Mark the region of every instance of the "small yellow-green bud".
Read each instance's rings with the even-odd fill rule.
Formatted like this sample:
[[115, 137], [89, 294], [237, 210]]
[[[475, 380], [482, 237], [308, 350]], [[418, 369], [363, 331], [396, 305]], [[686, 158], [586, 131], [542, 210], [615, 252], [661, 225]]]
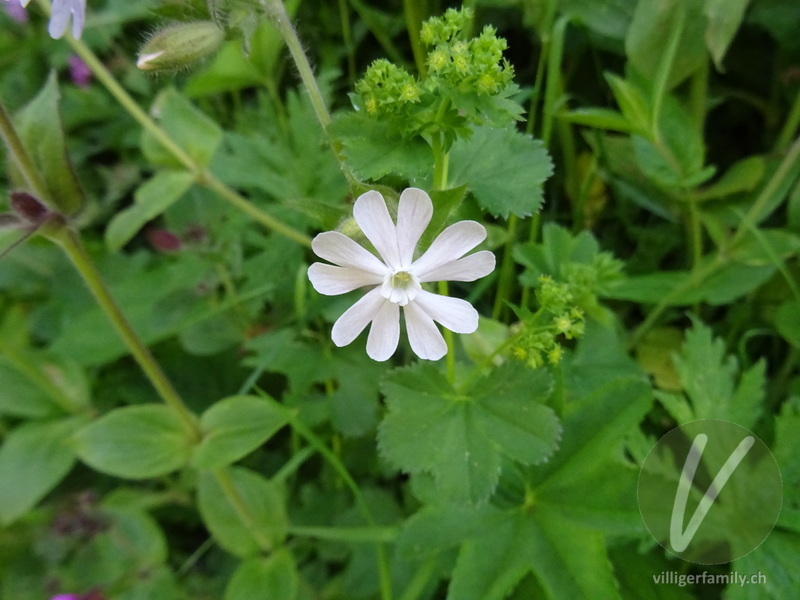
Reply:
[[190, 66], [197, 61], [216, 52], [224, 40], [224, 32], [212, 21], [199, 21], [169, 26], [155, 33], [141, 49], [137, 63], [139, 69], [147, 71], [170, 71], [179, 70]]

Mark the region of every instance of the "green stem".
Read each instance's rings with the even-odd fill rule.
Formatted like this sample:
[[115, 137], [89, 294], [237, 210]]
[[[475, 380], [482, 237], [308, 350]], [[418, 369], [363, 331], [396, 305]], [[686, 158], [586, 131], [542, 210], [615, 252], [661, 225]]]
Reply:
[[[537, 242], [541, 225], [541, 214], [537, 213], [530, 219], [529, 242]], [[520, 302], [520, 306], [525, 307], [529, 306], [531, 287], [523, 284]]]
[[513, 214], [509, 218], [507, 230], [507, 238], [503, 252], [503, 258], [500, 270], [499, 279], [492, 312], [492, 318], [496, 320], [500, 318], [506, 302], [509, 298], [514, 276], [514, 269], [513, 250], [516, 243], [516, 234], [518, 222], [518, 217]]
[[45, 204], [52, 205], [49, 191], [42, 175], [34, 163], [17, 133], [10, 116], [2, 102], [0, 100], [0, 134], [15, 165], [22, 175], [33, 194]]
[[[306, 440], [332, 467], [352, 493], [359, 511], [370, 526], [375, 526], [376, 524], [365, 498], [357, 484], [342, 462], [302, 420], [298, 418], [294, 411], [281, 404], [268, 396], [264, 395], [265, 399], [277, 410], [282, 413], [291, 427], [293, 432]], [[390, 568], [386, 551], [382, 543], [378, 543], [376, 548], [381, 594], [382, 600], [391, 600], [392, 596]]]
[[403, 0], [404, 16], [414, 59], [420, 78], [425, 79], [427, 71], [425, 60], [425, 54], [420, 39], [420, 34], [422, 23], [422, 16], [419, 11], [416, 0]]
[[366, 542], [383, 543], [392, 542], [397, 538], [399, 531], [397, 527], [325, 527], [291, 526], [288, 532], [291, 535], [314, 538], [324, 540], [336, 541], [352, 543], [362, 543]]
[[269, 229], [305, 246], [310, 246], [310, 237], [288, 226], [261, 210], [200, 166], [185, 150], [170, 137], [168, 133], [150, 118], [105, 67], [93, 52], [81, 41], [67, 36], [67, 40], [73, 49], [90, 68], [99, 82], [103, 84], [120, 105], [176, 159], [190, 172], [194, 174], [198, 183], [212, 189], [229, 202]]
[[138, 336], [111, 295], [90, 257], [86, 252], [77, 233], [64, 224], [54, 226], [48, 233], [49, 237], [61, 246], [82, 278], [106, 316], [111, 322], [137, 362], [162, 399], [182, 420], [186, 428], [197, 440], [201, 437], [196, 417], [185, 405], [147, 347]]
[[311, 238], [305, 234], [285, 224], [257, 207], [234, 190], [205, 170], [198, 175], [197, 182], [212, 190], [231, 204], [272, 231], [307, 247], [311, 247]]
[[660, 140], [660, 129], [659, 125], [661, 110], [664, 98], [667, 92], [667, 87], [677, 51], [683, 32], [685, 20], [685, 9], [681, 5], [677, 11], [676, 21], [671, 30], [671, 34], [655, 75], [653, 87], [651, 123], [651, 138]]
[[777, 141], [775, 147], [776, 151], [781, 152], [785, 150], [789, 145], [797, 130], [800, 125], [800, 90], [796, 96]]
[[[443, 334], [447, 346], [446, 363], [446, 372], [448, 381], [453, 385], [455, 381], [455, 359], [454, 336], [452, 331], [446, 328], [443, 328]], [[438, 291], [441, 296], [449, 296], [448, 282], [444, 281], [440, 281], [438, 284]]]

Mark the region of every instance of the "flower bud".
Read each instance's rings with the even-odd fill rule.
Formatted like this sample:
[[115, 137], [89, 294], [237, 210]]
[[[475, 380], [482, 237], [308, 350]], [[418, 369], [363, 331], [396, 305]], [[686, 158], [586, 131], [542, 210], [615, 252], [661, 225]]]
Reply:
[[173, 71], [188, 67], [197, 61], [210, 55], [217, 51], [224, 39], [224, 32], [212, 21], [199, 21], [190, 23], [183, 23], [167, 27], [155, 33], [141, 49], [137, 63], [139, 69], [147, 71]]
[[37, 224], [43, 221], [50, 213], [49, 209], [38, 199], [30, 193], [22, 191], [15, 191], [11, 193], [10, 202], [11, 207], [19, 217], [32, 224]]

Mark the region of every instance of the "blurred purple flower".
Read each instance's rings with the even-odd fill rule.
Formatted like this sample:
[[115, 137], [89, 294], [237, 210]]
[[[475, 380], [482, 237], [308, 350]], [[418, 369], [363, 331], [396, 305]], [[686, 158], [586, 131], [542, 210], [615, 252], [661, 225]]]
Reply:
[[19, 23], [26, 23], [28, 20], [28, 15], [26, 10], [23, 5], [13, 0], [5, 0], [3, 5], [7, 14], [8, 14], [11, 19]]
[[51, 597], [50, 600], [81, 600], [81, 596], [76, 594], [58, 594], [58, 595]]
[[77, 55], [71, 55], [68, 60], [71, 78], [74, 84], [83, 88], [88, 87], [91, 82], [92, 76], [91, 68]]

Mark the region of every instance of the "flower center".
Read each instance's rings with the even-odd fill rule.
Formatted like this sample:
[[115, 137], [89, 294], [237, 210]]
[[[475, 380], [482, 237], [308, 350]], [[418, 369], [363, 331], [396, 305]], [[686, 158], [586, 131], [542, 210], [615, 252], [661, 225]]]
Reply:
[[398, 270], [390, 272], [385, 276], [381, 291], [382, 296], [394, 303], [404, 306], [414, 299], [421, 288], [420, 284], [416, 276], [411, 272], [404, 270]]

